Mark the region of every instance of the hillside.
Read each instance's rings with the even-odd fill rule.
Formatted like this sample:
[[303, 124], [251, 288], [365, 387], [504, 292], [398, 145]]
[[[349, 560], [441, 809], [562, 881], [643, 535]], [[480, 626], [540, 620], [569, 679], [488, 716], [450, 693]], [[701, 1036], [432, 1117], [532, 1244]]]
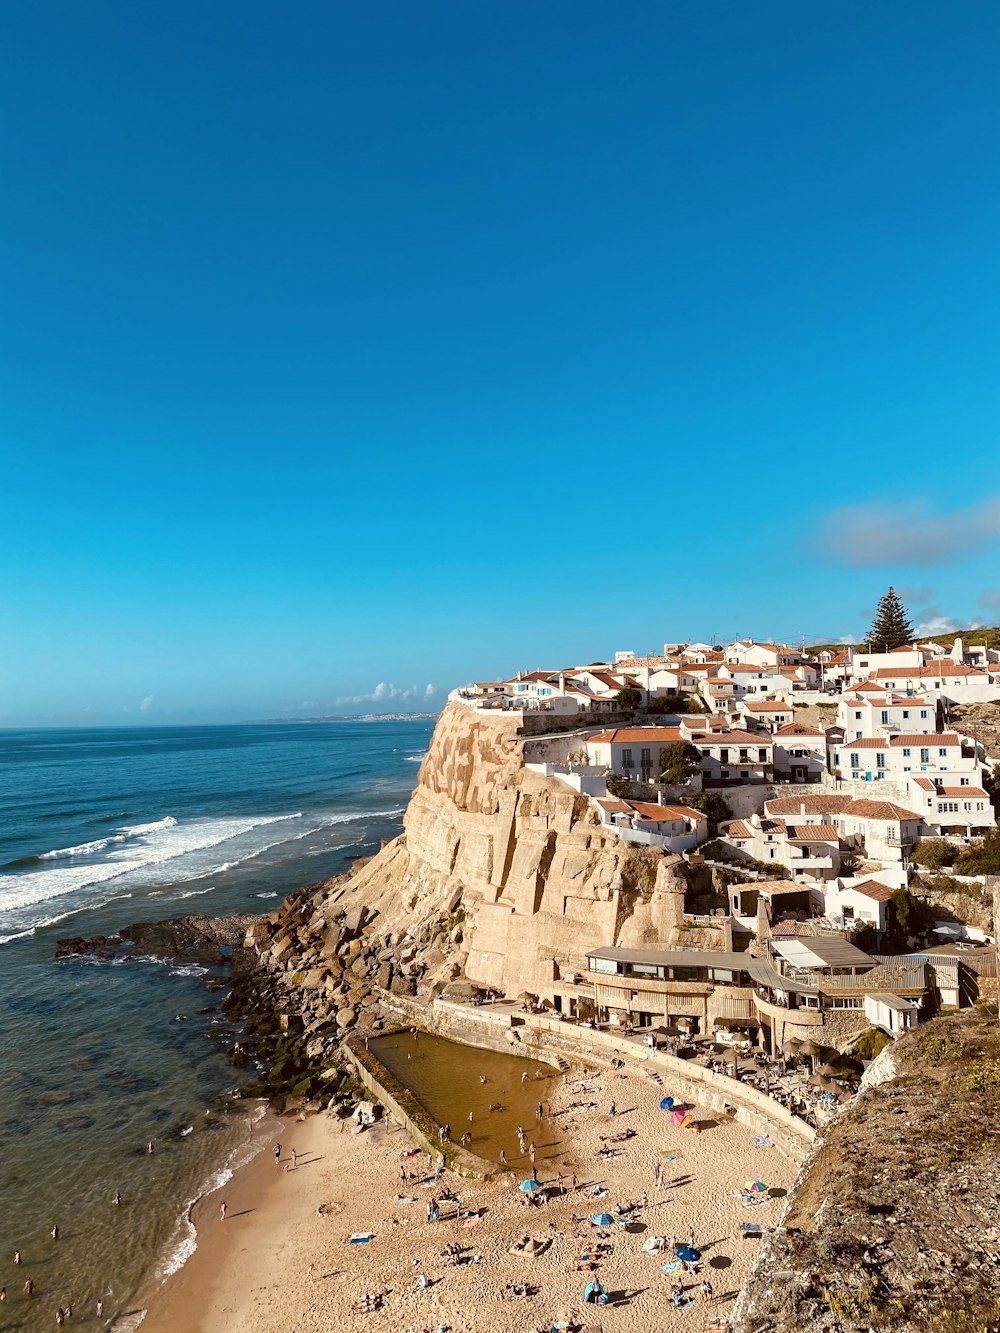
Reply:
[[994, 1005], [936, 1019], [888, 1047], [872, 1070], [872, 1084], [831, 1126], [792, 1194], [781, 1226], [766, 1241], [735, 1309], [732, 1333], [794, 1329], [804, 1333], [857, 1333], [874, 1329], [916, 1333], [983, 1333], [996, 1328], [1000, 1313], [1000, 1228], [995, 1207], [1000, 1188], [1000, 1034]]

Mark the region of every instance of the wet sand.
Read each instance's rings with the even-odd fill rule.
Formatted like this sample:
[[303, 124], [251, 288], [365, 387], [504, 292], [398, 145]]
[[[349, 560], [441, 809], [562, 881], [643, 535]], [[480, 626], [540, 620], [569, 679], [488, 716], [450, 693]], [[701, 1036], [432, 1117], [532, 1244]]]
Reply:
[[[385, 1125], [355, 1136], [327, 1116], [283, 1122], [280, 1138], [285, 1159], [293, 1146], [300, 1156], [295, 1170], [280, 1170], [267, 1150], [195, 1210], [199, 1249], [152, 1300], [142, 1333], [232, 1329], [236, 1333], [311, 1333], [362, 1328], [420, 1333], [444, 1326], [455, 1333], [549, 1328], [557, 1318], [613, 1326], [624, 1333], [701, 1328], [705, 1318], [726, 1313], [755, 1252], [756, 1242], [741, 1238], [740, 1222], [775, 1223], [797, 1168], [776, 1147], [754, 1145], [749, 1130], [694, 1113], [707, 1127], [697, 1135], [673, 1128], [658, 1104], [664, 1090], [634, 1070], [624, 1075], [600, 1074], [585, 1082], [550, 1084], [547, 1105], [574, 1154], [538, 1170], [543, 1183], [576, 1170], [579, 1185], [540, 1208], [528, 1208], [516, 1186], [525, 1173], [503, 1173], [490, 1182], [466, 1181], [449, 1173], [425, 1185], [426, 1153], [403, 1159], [412, 1146], [405, 1132]], [[603, 1233], [610, 1248], [596, 1271], [614, 1303], [603, 1311], [582, 1303], [588, 1273], [576, 1271], [581, 1245], [601, 1239], [587, 1217], [648, 1196], [629, 1229], [617, 1224]], [[665, 1275], [659, 1268], [669, 1255], [642, 1253], [642, 1243], [652, 1236], [672, 1235], [685, 1244], [692, 1229], [703, 1257], [702, 1273]], [[470, 1228], [447, 1203], [438, 1222], [427, 1221], [427, 1202], [448, 1187], [461, 1196], [460, 1212], [482, 1212]], [[739, 1187], [750, 1178], [761, 1178], [777, 1195], [751, 1210], [743, 1204]], [[696, 1300], [687, 1311], [670, 1305], [670, 1283], [678, 1279]], [[508, 1252], [521, 1236], [533, 1236], [545, 1247], [536, 1256]], [[382, 1292], [381, 1311], [352, 1314], [355, 1299]], [[441, 1252], [450, 1243], [478, 1261], [450, 1267]], [[526, 1282], [533, 1295], [512, 1301], [502, 1295], [507, 1283]], [[655, 1189], [655, 1166], [673, 1151], [665, 1189]], [[367, 1244], [348, 1244], [350, 1232], [375, 1232]], [[697, 1287], [707, 1275], [716, 1297], [709, 1303]], [[607, 1140], [631, 1127], [636, 1134], [613, 1146]], [[401, 1182], [400, 1169], [418, 1171], [420, 1178]], [[607, 1160], [596, 1156], [603, 1146], [621, 1154]], [[416, 1286], [421, 1271], [432, 1281], [425, 1291]], [[586, 1192], [595, 1185], [609, 1191], [601, 1198]], [[228, 1203], [227, 1219], [218, 1219], [222, 1198]]]

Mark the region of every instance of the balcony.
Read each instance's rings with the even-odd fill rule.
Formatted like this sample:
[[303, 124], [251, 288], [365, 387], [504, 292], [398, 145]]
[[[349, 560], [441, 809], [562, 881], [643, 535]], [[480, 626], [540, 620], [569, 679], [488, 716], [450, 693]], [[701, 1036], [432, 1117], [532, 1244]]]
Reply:
[[780, 1005], [765, 999], [759, 991], [753, 990], [753, 1003], [758, 1013], [777, 1021], [803, 1026], [821, 1026], [823, 1022], [822, 1012], [816, 1009], [800, 1008], [791, 1008], [786, 1005]]

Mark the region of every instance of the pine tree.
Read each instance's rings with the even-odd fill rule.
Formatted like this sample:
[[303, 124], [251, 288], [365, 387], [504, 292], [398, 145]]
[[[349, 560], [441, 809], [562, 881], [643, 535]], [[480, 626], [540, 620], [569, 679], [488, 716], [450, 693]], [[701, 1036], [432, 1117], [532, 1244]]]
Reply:
[[876, 612], [869, 634], [869, 646], [871, 652], [888, 652], [911, 643], [913, 636], [913, 629], [908, 617], [907, 610], [891, 585], [879, 601]]

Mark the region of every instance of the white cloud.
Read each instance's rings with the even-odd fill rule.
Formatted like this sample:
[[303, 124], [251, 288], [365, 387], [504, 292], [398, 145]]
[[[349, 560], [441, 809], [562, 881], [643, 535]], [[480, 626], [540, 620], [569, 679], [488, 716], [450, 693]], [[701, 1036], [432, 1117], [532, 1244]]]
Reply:
[[917, 623], [914, 631], [917, 636], [936, 635], [951, 633], [967, 626], [951, 617], [939, 613], [937, 608], [931, 607], [930, 611], [934, 613]]
[[[897, 504], [869, 503], [842, 507], [831, 512], [823, 522], [822, 548], [849, 565], [857, 567], [900, 565], [931, 567], [950, 565], [1000, 541], [1000, 496], [994, 495], [977, 504], [945, 514], [931, 514], [925, 501], [911, 500]], [[914, 601], [925, 600], [915, 596]]]
[[409, 687], [400, 687], [391, 682], [379, 681], [370, 692], [349, 696], [340, 696], [335, 701], [335, 705], [340, 706], [367, 703], [390, 703], [429, 699], [436, 693], [436, 688], [432, 683], [422, 687], [415, 684]]
[[139, 705], [139, 710], [143, 712], [149, 711], [152, 707], [154, 703], [154, 695], [150, 694], [141, 701]]

